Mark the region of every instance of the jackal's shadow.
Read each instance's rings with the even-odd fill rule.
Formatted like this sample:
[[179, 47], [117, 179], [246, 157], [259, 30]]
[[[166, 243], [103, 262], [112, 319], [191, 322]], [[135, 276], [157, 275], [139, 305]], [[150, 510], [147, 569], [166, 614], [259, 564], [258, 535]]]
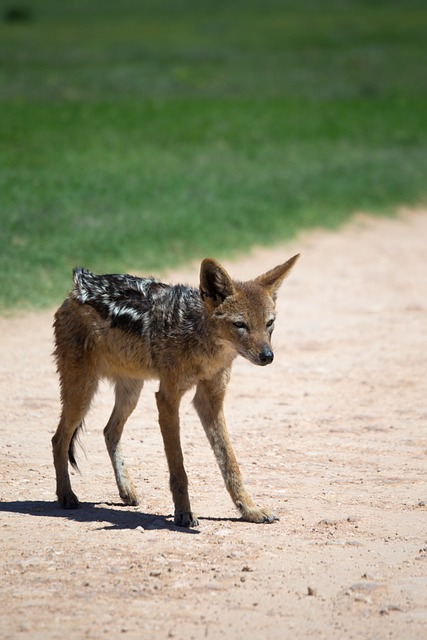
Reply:
[[36, 501], [28, 500], [22, 501], [0, 502], [0, 512], [18, 513], [40, 517], [59, 518], [82, 523], [99, 523], [99, 529], [116, 530], [135, 529], [140, 526], [145, 530], [167, 530], [181, 533], [194, 534], [199, 534], [198, 529], [187, 529], [175, 526], [172, 517], [155, 514], [148, 514], [135, 510], [129, 511], [122, 504], [108, 503], [82, 503], [79, 509], [65, 510], [59, 507], [56, 503], [48, 501]]

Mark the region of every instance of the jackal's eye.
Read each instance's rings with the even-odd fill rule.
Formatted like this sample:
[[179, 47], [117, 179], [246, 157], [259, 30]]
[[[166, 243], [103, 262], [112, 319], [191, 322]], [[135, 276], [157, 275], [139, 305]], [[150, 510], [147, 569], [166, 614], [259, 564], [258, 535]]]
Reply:
[[274, 318], [272, 319], [271, 319], [267, 322], [266, 326], [267, 328], [271, 328], [273, 326], [274, 322]]
[[247, 329], [248, 327], [244, 322], [240, 321], [235, 321], [234, 323], [233, 321], [233, 326], [238, 329]]

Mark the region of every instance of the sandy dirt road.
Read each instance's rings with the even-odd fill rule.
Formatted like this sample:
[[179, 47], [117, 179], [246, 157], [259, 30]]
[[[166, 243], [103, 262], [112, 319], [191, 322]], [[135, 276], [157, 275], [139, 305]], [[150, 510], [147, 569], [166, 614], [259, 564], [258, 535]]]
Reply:
[[[173, 526], [165, 458], [156, 418], [153, 383], [148, 384], [124, 434], [124, 448], [142, 499], [139, 507], [121, 506], [101, 432], [112, 406], [112, 389], [103, 385], [88, 418], [80, 458], [81, 474], [72, 475], [74, 489], [84, 504], [79, 511], [62, 511], [56, 506], [50, 442], [59, 414], [58, 385], [52, 359], [52, 311], [0, 319], [0, 392], [2, 407], [0, 450], [0, 639], [156, 638], [371, 639], [419, 640], [427, 637], [427, 212], [404, 212], [397, 220], [358, 217], [338, 233], [313, 232], [282, 246], [259, 251], [225, 266], [237, 277], [250, 278], [301, 251], [303, 257], [281, 289], [273, 365], [260, 369], [241, 359], [236, 361], [226, 403], [229, 429], [247, 486], [256, 501], [274, 508], [282, 520], [267, 526], [241, 522], [225, 490], [216, 463], [187, 396], [181, 410], [184, 449], [194, 511], [201, 518], [198, 530], [180, 530]], [[196, 266], [167, 276], [170, 281], [198, 282]]]

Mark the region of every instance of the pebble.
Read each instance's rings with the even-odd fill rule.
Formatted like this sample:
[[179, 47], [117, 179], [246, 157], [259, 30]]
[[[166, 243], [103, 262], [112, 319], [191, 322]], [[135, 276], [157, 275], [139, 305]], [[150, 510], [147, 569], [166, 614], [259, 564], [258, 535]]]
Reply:
[[368, 596], [358, 595], [354, 597], [355, 602], [361, 602], [365, 604], [370, 604], [372, 601], [370, 597]]
[[362, 583], [354, 583], [354, 584], [350, 586], [350, 590], [353, 591], [372, 591], [382, 586], [380, 584], [376, 582], [364, 582]]

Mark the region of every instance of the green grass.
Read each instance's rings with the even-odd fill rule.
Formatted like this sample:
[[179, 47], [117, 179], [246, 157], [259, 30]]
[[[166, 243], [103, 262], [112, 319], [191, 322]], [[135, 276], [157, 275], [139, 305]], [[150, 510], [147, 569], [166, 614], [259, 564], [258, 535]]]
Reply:
[[[156, 272], [195, 257], [228, 255], [256, 243], [273, 243], [311, 226], [336, 227], [356, 210], [388, 214], [400, 205], [425, 204], [427, 192], [427, 9], [424, 2], [312, 1], [135, 1], [97, 0], [66, 3], [43, 0], [30, 3], [30, 20], [0, 23], [0, 305], [3, 309], [59, 303], [69, 286], [71, 268], [78, 264], [99, 272], [128, 271]], [[0, 18], [11, 4], [0, 3]]]

